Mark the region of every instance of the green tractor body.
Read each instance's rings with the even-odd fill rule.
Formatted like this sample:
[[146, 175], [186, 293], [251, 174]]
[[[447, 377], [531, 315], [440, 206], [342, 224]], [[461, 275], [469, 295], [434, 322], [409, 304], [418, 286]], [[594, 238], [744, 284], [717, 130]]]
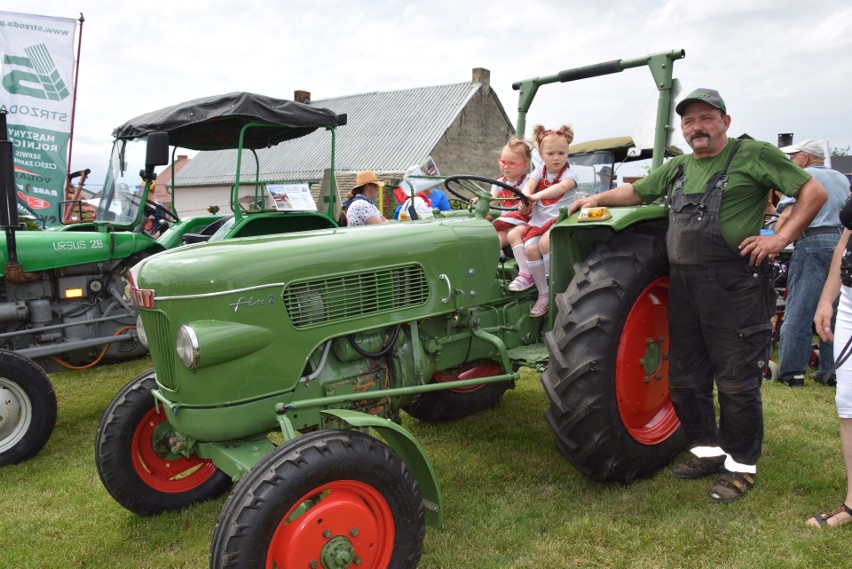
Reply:
[[[412, 567], [419, 557], [424, 524], [441, 525], [443, 512], [436, 476], [422, 448], [398, 423], [400, 409], [423, 421], [452, 421], [495, 406], [524, 366], [544, 370], [541, 380], [551, 403], [547, 416], [562, 451], [577, 468], [595, 480], [625, 482], [653, 475], [682, 449], [682, 433], [668, 397], [668, 268], [665, 251], [666, 210], [660, 205], [612, 209], [610, 219], [586, 222], [564, 213], [552, 230], [551, 307], [545, 318], [529, 317], [537, 292], [511, 293], [506, 288], [518, 272], [514, 260], [502, 256], [497, 235], [490, 223], [490, 179], [456, 175], [445, 182], [451, 194], [457, 183], [480, 198], [469, 210], [413, 222], [243, 238], [168, 250], [143, 260], [131, 270], [131, 288], [155, 367], [129, 383], [114, 399], [99, 426], [96, 449], [99, 474], [109, 492], [127, 509], [146, 516], [217, 496], [237, 482], [220, 515], [211, 546], [211, 567], [290, 566]], [[671, 113], [671, 66], [684, 52], [669, 52], [617, 65], [611, 62], [520, 84], [522, 119], [537, 85], [609, 73], [641, 64], [650, 66], [661, 94], [655, 160], [663, 158]]]
[[[494, 279], [500, 253], [492, 226], [482, 218], [436, 219], [410, 224], [396, 224], [391, 227], [346, 228], [288, 236], [233, 240], [162, 255], [134, 267], [135, 295], [155, 299], [151, 309], [140, 308], [147, 336], [157, 338], [151, 345], [159, 385], [158, 397], [171, 411], [171, 420], [180, 433], [199, 440], [242, 438], [277, 426], [276, 416], [261, 411], [309, 399], [358, 393], [368, 400], [370, 391], [427, 384], [436, 372], [480, 360], [509, 363], [504, 354], [513, 348], [538, 342], [541, 323], [529, 317], [530, 299], [506, 293], [506, 279]], [[190, 368], [175, 359], [175, 343], [182, 325], [198, 346]], [[298, 430], [318, 423], [320, 404], [290, 420]], [[398, 326], [397, 339], [387, 360], [362, 356], [352, 344], [369, 353], [378, 353]], [[241, 258], [239, 270], [222, 269], [222, 258]], [[165, 277], [178, 271], [190, 278], [179, 282]], [[233, 381], [251, 369], [251, 381]], [[328, 343], [332, 346], [321, 369], [319, 364]], [[398, 405], [386, 405], [388, 417], [399, 409]], [[357, 402], [373, 410], [378, 401]], [[304, 379], [315, 368], [319, 372], [313, 380]], [[196, 318], [203, 304], [204, 321]]]

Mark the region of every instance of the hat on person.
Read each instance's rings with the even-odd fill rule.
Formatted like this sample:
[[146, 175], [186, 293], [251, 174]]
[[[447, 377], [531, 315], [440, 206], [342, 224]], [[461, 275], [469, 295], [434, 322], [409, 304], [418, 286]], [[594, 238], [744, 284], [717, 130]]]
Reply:
[[727, 114], [725, 103], [717, 91], [712, 89], [704, 88], [698, 88], [693, 91], [685, 98], [680, 101], [676, 106], [676, 110], [677, 114], [682, 116], [687, 106], [693, 102], [703, 102], [722, 111], [723, 114]]
[[821, 140], [807, 139], [792, 145], [784, 147], [780, 149], [783, 153], [790, 155], [800, 152], [804, 152], [808, 154], [812, 155], [821, 159], [825, 159], [825, 150]]
[[384, 182], [381, 182], [377, 177], [374, 171], [370, 170], [364, 170], [366, 171], [359, 172], [356, 177], [356, 183], [352, 190], [354, 190], [371, 183], [379, 186], [380, 188], [384, 186]]

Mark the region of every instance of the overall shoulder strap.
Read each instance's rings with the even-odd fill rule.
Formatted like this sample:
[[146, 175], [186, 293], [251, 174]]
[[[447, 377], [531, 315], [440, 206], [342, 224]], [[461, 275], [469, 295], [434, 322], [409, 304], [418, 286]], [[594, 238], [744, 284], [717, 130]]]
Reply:
[[713, 175], [707, 183], [705, 189], [705, 195], [715, 188], [721, 190], [727, 184], [727, 172], [733, 159], [742, 143], [742, 139], [736, 141], [732, 149], [729, 154], [723, 170]]
[[737, 139], [735, 144], [730, 153], [723, 169], [721, 173], [722, 176], [726, 175], [728, 169], [734, 157], [742, 143], [742, 139]]
[[683, 161], [678, 164], [676, 171], [669, 182], [665, 200], [664, 203], [664, 207], [668, 210], [671, 206], [672, 193], [677, 189], [683, 187], [685, 165]]

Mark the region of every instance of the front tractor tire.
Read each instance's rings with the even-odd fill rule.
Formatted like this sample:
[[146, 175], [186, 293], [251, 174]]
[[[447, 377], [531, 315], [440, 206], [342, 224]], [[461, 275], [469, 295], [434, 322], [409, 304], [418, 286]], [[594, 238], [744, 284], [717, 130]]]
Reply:
[[321, 430], [290, 440], [262, 459], [242, 478], [226, 501], [215, 527], [211, 547], [210, 569], [345, 567], [364, 569], [404, 569], [415, 567], [420, 559], [425, 531], [425, 518], [421, 493], [412, 473], [396, 452], [376, 439], [359, 432]]
[[147, 516], [182, 508], [190, 504], [216, 498], [229, 489], [232, 483], [231, 478], [218, 470], [212, 462], [194, 457], [189, 458], [170, 452], [168, 439], [173, 432], [163, 414], [163, 409], [156, 410], [151, 391], [157, 387], [153, 368], [136, 377], [118, 392], [105, 411], [98, 428], [95, 444], [95, 460], [102, 483], [113, 498], [127, 509], [139, 515]]
[[37, 454], [47, 442], [55, 426], [57, 415], [57, 400], [52, 386], [44, 370], [31, 360], [9, 351], [0, 350], [0, 466], [12, 465], [27, 459]]
[[550, 366], [541, 378], [550, 402], [546, 417], [556, 436], [559, 449], [579, 471], [594, 480], [627, 483], [635, 479], [651, 476], [671, 461], [684, 445], [683, 432], [669, 397], [668, 382], [668, 267], [663, 234], [627, 230], [598, 246], [586, 261], [575, 264], [575, 276], [568, 289], [557, 297], [558, 314], [552, 330], [545, 339], [550, 356]]

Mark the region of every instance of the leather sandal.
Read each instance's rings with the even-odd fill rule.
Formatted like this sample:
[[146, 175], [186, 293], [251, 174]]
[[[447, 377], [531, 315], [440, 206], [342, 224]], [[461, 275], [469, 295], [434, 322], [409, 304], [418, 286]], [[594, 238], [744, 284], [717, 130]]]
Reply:
[[723, 468], [726, 457], [724, 455], [716, 457], [708, 457], [702, 458], [695, 455], [691, 454], [687, 460], [673, 467], [670, 472], [673, 477], [686, 480], [702, 478], [720, 472]]
[[[843, 504], [831, 512], [816, 515], [809, 519], [808, 522], [812, 520], [816, 522], [816, 524], [807, 523], [809, 526], [822, 528], [824, 526], [829, 527], [838, 527], [846, 524], [852, 521], [852, 509], [844, 503]], [[829, 526], [828, 520], [844, 512], [850, 517], [844, 521], [834, 525]]]
[[708, 493], [708, 497], [715, 503], [730, 503], [740, 499], [755, 485], [755, 475], [749, 473], [733, 472], [724, 470], [717, 481]]

